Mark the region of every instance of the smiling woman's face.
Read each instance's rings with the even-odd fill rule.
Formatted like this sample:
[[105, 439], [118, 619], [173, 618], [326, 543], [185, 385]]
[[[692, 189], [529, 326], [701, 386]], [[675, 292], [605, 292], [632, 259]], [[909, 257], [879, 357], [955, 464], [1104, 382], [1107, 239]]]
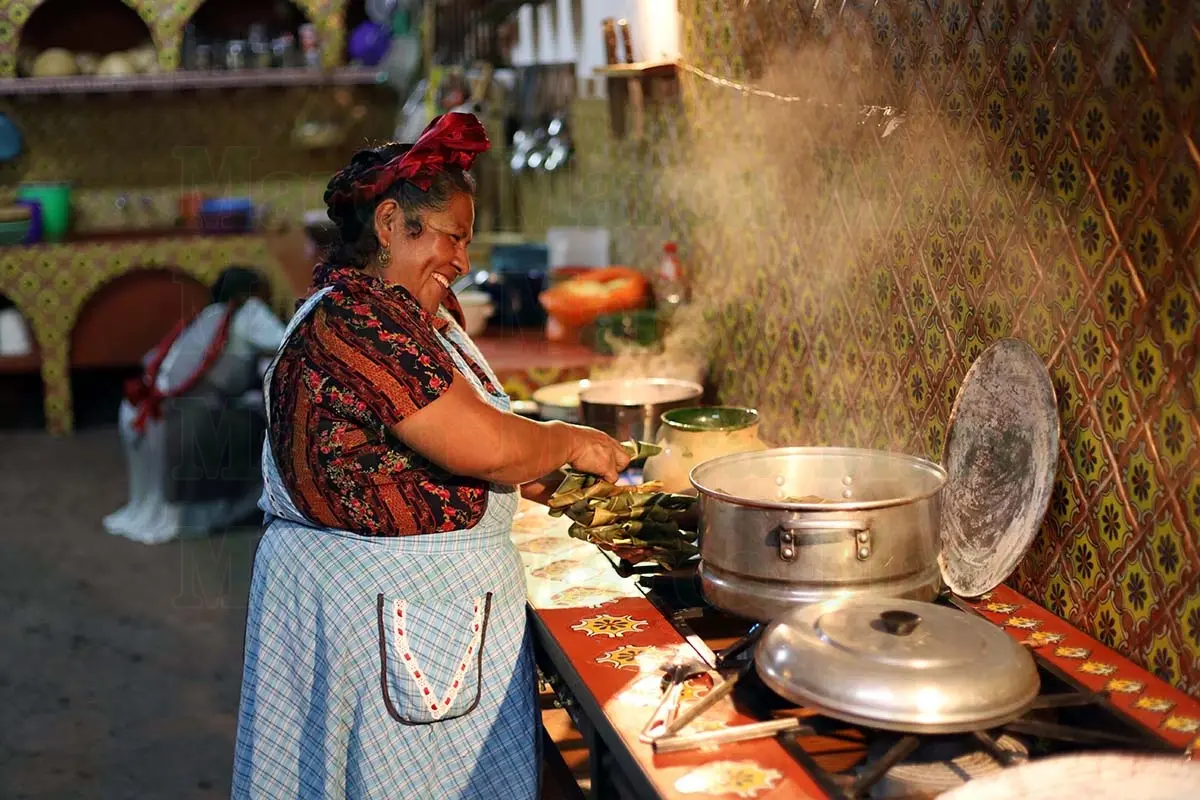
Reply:
[[430, 314], [436, 313], [454, 281], [469, 270], [468, 247], [471, 241], [474, 224], [474, 205], [472, 197], [464, 192], [452, 195], [445, 210], [423, 212], [421, 219], [423, 230], [419, 237], [411, 238], [405, 226], [404, 217], [398, 205], [390, 200], [382, 202], [375, 213], [376, 232], [382, 247], [386, 247], [390, 255], [389, 264], [378, 268], [384, 280], [402, 286], [414, 295], [423, 309]]

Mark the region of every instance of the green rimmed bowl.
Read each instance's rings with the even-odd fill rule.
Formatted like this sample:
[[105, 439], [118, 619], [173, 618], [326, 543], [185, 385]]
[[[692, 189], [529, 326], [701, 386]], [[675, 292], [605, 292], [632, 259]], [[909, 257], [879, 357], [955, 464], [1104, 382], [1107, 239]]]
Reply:
[[742, 407], [719, 406], [715, 407], [694, 407], [675, 409], [665, 412], [662, 416], [662, 423], [685, 432], [728, 432], [741, 430], [757, 425], [759, 421], [759, 414], [755, 409]]

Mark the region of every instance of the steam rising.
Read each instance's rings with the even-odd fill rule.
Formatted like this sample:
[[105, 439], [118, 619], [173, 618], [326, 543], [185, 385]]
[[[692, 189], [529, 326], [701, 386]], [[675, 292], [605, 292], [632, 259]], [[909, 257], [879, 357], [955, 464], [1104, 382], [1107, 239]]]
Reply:
[[[694, 283], [692, 305], [678, 315], [661, 346], [653, 350], [624, 345], [602, 374], [716, 379], [725, 401], [763, 409], [765, 435], [805, 415], [825, 414], [840, 422], [850, 415], [871, 429], [909, 387], [911, 374], [879, 374], [878, 408], [858, 408], [853, 389], [874, 372], [892, 373], [903, 359], [870, 359], [880, 349], [907, 354], [931, 335], [941, 340], [935, 367], [912, 361], [943, 424], [964, 368], [967, 338], [947, 337], [938, 322], [954, 314], [970, 319], [976, 311], [967, 297], [961, 309], [943, 308], [947, 276], [966, 256], [961, 244], [933, 253], [915, 250], [931, 224], [976, 231], [985, 226], [987, 164], [979, 138], [982, 132], [955, 113], [953, 83], [936, 91], [913, 84], [901, 89], [865, 34], [848, 32], [819, 41], [777, 48], [753, 86], [795, 100], [772, 99], [685, 75], [688, 135], [655, 143], [659, 167], [652, 203], [681, 239], [685, 268]], [[999, 335], [1008, 335], [1025, 297], [1000, 299]], [[732, 371], [732, 362], [754, 365], [753, 374], [768, 376], [763, 386], [748, 384], [747, 370]], [[898, 422], [889, 428], [893, 446], [902, 446], [908, 432]], [[986, 237], [1000, 248], [1009, 238], [1010, 226]], [[954, 174], [961, 179], [954, 184], [933, 177]], [[1006, 258], [1004, 253], [988, 253], [993, 264]]]

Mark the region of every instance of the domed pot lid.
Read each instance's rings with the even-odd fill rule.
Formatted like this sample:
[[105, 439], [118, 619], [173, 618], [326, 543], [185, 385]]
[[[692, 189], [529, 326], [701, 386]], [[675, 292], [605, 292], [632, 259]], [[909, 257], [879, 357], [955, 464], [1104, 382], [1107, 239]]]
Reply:
[[1003, 339], [990, 346], [974, 363], [963, 380], [952, 410], [941, 462], [949, 477], [941, 496], [941, 550], [938, 562], [946, 585], [959, 596], [976, 597], [996, 587], [1009, 577], [1029, 548], [1041, 526], [1050, 500], [1057, 466], [1059, 435], [1059, 419], [1054, 389], [1042, 358], [1027, 344], [1017, 339]]
[[755, 657], [757, 670], [765, 685], [786, 699], [838, 719], [878, 728], [919, 733], [956, 733], [997, 727], [1025, 714], [1038, 694], [1041, 683], [1031, 653], [999, 628], [966, 612], [930, 603], [859, 595], [791, 609], [771, 623], [758, 644]]

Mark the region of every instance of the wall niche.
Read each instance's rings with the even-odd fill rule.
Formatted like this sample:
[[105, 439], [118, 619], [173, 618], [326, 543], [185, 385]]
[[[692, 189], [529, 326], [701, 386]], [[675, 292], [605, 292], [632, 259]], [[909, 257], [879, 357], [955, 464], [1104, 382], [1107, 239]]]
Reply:
[[17, 62], [17, 73], [23, 77], [38, 75], [57, 77], [98, 74], [126, 74], [156, 71], [157, 59], [153, 31], [137, 11], [119, 0], [47, 0], [35, 7], [20, 29]]

